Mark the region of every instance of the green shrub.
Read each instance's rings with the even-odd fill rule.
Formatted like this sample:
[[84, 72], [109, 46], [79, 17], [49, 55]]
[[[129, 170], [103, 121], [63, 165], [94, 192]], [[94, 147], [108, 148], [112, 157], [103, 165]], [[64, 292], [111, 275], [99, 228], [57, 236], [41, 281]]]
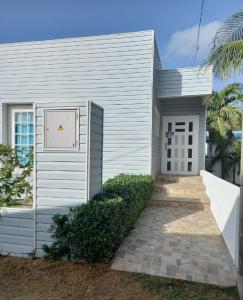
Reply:
[[32, 200], [32, 187], [29, 180], [33, 169], [32, 164], [32, 154], [30, 154], [29, 159], [26, 165], [20, 167], [17, 154], [14, 148], [10, 145], [0, 144], [0, 206], [11, 206], [23, 204], [27, 204], [29, 205]]
[[113, 257], [115, 251], [133, 227], [140, 213], [151, 196], [153, 187], [153, 180], [151, 176], [137, 175], [127, 175], [121, 174], [109, 180], [104, 184], [102, 192], [96, 195], [87, 203], [75, 208], [71, 208], [69, 214], [64, 216], [56, 215], [53, 219], [53, 224], [50, 229], [52, 236], [57, 240], [50, 246], [44, 245], [43, 249], [46, 253], [46, 258], [54, 258], [67, 257], [79, 261], [107, 261]]

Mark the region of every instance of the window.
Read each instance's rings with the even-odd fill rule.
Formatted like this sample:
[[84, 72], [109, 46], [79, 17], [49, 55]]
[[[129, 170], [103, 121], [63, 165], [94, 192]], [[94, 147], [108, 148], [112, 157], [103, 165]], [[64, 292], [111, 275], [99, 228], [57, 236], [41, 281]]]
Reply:
[[189, 135], [188, 138], [188, 145], [192, 145], [193, 143], [193, 139], [192, 135]]
[[16, 109], [18, 110], [13, 110], [12, 115], [12, 144], [14, 145], [19, 161], [20, 166], [24, 165], [28, 162], [30, 153], [32, 151], [34, 142], [33, 113], [33, 111], [28, 109]]
[[171, 149], [169, 149], [171, 148], [167, 149], [167, 158], [171, 158]]
[[189, 122], [189, 132], [192, 132], [193, 130], [193, 122]]
[[190, 147], [188, 150], [188, 158], [192, 158], [192, 149]]

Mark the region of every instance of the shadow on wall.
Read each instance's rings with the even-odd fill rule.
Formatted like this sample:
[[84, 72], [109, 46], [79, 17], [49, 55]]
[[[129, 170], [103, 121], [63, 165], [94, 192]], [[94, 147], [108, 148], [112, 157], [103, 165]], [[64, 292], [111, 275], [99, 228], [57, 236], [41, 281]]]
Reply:
[[171, 70], [162, 70], [158, 71], [157, 80], [157, 96], [160, 97], [175, 97], [182, 96], [183, 92], [182, 73], [175, 69]]
[[[52, 216], [58, 213], [63, 214], [67, 213], [70, 207], [81, 205], [81, 201], [80, 200], [70, 198], [70, 202], [67, 207], [57, 207], [51, 206], [39, 207], [35, 214], [34, 208], [0, 208], [0, 253], [5, 255], [28, 256], [33, 256], [35, 246], [37, 250], [37, 256], [42, 256], [43, 253], [41, 248], [43, 244], [51, 244], [53, 240], [50, 233], [48, 231], [52, 222]], [[34, 226], [35, 222], [37, 226]]]
[[[34, 208], [0, 208], [0, 253], [5, 255], [28, 256], [33, 256], [34, 252], [34, 248], [36, 248], [36, 255], [41, 256], [44, 254], [42, 250], [42, 245], [46, 244], [50, 245], [54, 241], [48, 231], [52, 222], [53, 215], [58, 214], [63, 214], [68, 213], [69, 207], [72, 207], [79, 206], [81, 201], [77, 202], [76, 199], [71, 199], [68, 207], [40, 206], [35, 213]], [[173, 215], [167, 215], [161, 222], [161, 224], [165, 225], [177, 219], [182, 219], [189, 215], [195, 214], [195, 210], [189, 210], [176, 210]], [[144, 226], [146, 232], [146, 224], [141, 224], [138, 220], [137, 226]], [[148, 234], [151, 235], [151, 231], [148, 227]], [[164, 226], [162, 230], [166, 230], [166, 226]], [[156, 233], [153, 231], [152, 235]], [[200, 212], [200, 209], [196, 210]]]
[[157, 82], [158, 86], [158, 97], [173, 97], [199, 95], [207, 95], [211, 94], [212, 90], [211, 84], [212, 82], [212, 68], [202, 68], [196, 67], [194, 68], [185, 68], [166, 70], [160, 70], [158, 74], [158, 78]]

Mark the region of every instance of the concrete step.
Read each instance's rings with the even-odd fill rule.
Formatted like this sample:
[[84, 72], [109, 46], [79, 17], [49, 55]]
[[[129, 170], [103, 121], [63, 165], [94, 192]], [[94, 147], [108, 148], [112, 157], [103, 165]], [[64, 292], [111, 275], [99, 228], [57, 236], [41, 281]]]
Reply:
[[208, 203], [209, 201], [205, 193], [200, 191], [198, 192], [190, 192], [186, 193], [186, 192], [181, 193], [173, 192], [168, 193], [164, 192], [154, 192], [152, 195], [152, 200], [165, 201], [170, 201], [189, 202], [197, 202]]
[[159, 175], [155, 183], [154, 187], [154, 191], [151, 199], [148, 204], [148, 206], [163, 207], [184, 207], [189, 208], [204, 209], [209, 208], [209, 200], [206, 194], [205, 187], [200, 176], [189, 176]]
[[205, 189], [204, 185], [199, 183], [195, 184], [181, 183], [166, 183], [156, 182], [154, 185], [154, 191], [157, 192], [162, 192], [167, 194], [184, 195], [190, 195], [190, 194], [194, 195], [201, 196], [205, 193]]
[[202, 210], [206, 209], [210, 209], [210, 207], [209, 203], [196, 203], [188, 202], [166, 201], [157, 201], [151, 200], [147, 203], [147, 207], [173, 207], [177, 208], [179, 207], [191, 209], [195, 209], [198, 210], [198, 209]]
[[159, 175], [156, 177], [156, 181], [158, 182], [171, 183], [177, 183], [194, 184], [198, 184], [202, 183], [202, 179], [201, 176], [187, 176], [169, 175]]

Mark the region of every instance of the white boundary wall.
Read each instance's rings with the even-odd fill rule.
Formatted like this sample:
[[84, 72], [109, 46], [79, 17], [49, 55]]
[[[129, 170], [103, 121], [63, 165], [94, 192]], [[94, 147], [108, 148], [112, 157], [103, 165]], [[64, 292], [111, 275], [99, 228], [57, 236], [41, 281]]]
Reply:
[[239, 206], [240, 188], [210, 173], [206, 171], [202, 170], [200, 173], [203, 179], [203, 182], [206, 188], [206, 192], [208, 197], [210, 201], [210, 207], [216, 222], [221, 232], [228, 249], [233, 259], [236, 266], [238, 266], [238, 234]]

